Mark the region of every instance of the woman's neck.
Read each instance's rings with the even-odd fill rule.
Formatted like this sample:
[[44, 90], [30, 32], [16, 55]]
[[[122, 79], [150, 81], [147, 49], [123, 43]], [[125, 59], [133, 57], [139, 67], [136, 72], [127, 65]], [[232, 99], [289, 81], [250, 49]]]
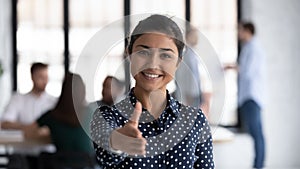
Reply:
[[134, 88], [134, 93], [138, 101], [140, 101], [144, 108], [145, 108], [153, 115], [155, 119], [157, 119], [165, 108], [167, 103], [167, 100], [166, 89], [160, 89], [153, 91], [149, 92], [137, 87]]

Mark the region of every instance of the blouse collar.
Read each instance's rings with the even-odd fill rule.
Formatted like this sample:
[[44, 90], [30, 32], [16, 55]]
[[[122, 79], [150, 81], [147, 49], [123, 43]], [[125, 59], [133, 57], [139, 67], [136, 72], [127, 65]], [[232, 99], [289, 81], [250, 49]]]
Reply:
[[[165, 108], [163, 113], [166, 112], [171, 113], [177, 117], [179, 112], [180, 106], [180, 105], [176, 99], [175, 99], [170, 95], [168, 90], [166, 90], [167, 96], [167, 103], [166, 108]], [[134, 93], [134, 88], [133, 88], [128, 92], [130, 93], [126, 96], [129, 98], [130, 102], [131, 103], [134, 108], [137, 101], [137, 99]], [[143, 111], [147, 111], [147, 110], [143, 108]]]

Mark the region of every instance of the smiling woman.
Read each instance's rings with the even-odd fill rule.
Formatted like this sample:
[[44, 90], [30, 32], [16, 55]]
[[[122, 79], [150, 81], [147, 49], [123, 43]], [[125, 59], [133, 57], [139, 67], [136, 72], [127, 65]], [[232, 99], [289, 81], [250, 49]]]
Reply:
[[172, 39], [164, 35], [156, 33], [148, 33], [139, 37], [135, 42], [133, 46], [133, 52], [130, 58], [131, 62], [131, 73], [135, 79], [136, 83], [135, 90], [144, 90], [149, 92], [160, 89], [162, 91], [166, 91], [166, 86], [173, 78], [178, 65], [179, 56], [177, 48]]
[[133, 31], [131, 36], [129, 45], [127, 49], [131, 65], [131, 73], [136, 82], [135, 86], [125, 99], [111, 107], [103, 106], [97, 109], [94, 114], [91, 126], [92, 136], [97, 157], [99, 164], [105, 168], [214, 168], [212, 149], [212, 139], [208, 123], [200, 109], [188, 107], [180, 103], [171, 96], [166, 88], [167, 85], [173, 78], [182, 58], [182, 53], [184, 46], [182, 33], [177, 24], [171, 19], [162, 15], [152, 15], [144, 20], [140, 21]]

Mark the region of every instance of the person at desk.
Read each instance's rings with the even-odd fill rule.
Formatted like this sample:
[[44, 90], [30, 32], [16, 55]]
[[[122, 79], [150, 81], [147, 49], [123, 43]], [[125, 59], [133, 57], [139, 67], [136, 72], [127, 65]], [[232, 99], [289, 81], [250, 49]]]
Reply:
[[36, 128], [44, 126], [48, 126], [50, 130], [52, 141], [56, 147], [58, 151], [75, 151], [91, 153], [93, 152], [92, 143], [82, 127], [79, 119], [86, 115], [84, 114], [86, 105], [85, 98], [85, 86], [83, 82], [81, 77], [77, 74], [67, 73], [63, 82], [61, 94], [57, 103], [54, 109], [50, 110], [37, 119], [36, 121], [26, 127], [26, 137], [35, 137], [34, 133], [32, 133]]
[[[41, 63], [33, 63], [31, 67], [31, 77], [33, 84], [33, 88], [29, 93], [25, 94], [21, 94], [17, 93], [13, 95], [3, 114], [1, 118], [1, 129], [18, 129], [23, 130], [26, 125], [30, 124], [36, 120], [40, 116], [48, 110], [54, 107], [54, 106], [57, 101], [56, 97], [51, 96], [44, 91], [48, 82], [48, 65]], [[40, 131], [46, 131], [45, 129]]]
[[84, 111], [86, 107], [85, 96], [85, 86], [81, 77], [77, 74], [67, 73], [64, 80], [62, 87], [62, 91], [57, 104], [54, 109], [50, 110], [37, 119], [37, 121], [26, 127], [33, 129], [31, 130], [26, 130], [28, 133], [38, 127], [47, 126], [49, 127], [51, 134], [52, 141], [56, 147], [58, 151], [75, 151], [91, 153], [93, 152], [92, 143], [87, 135], [83, 129], [79, 120], [85, 116]]
[[102, 85], [102, 99], [94, 102], [92, 102], [88, 105], [86, 110], [87, 114], [87, 116], [86, 120], [87, 124], [85, 125], [84, 125], [86, 132], [87, 130], [90, 134], [90, 128], [88, 124], [90, 124], [92, 117], [93, 114], [97, 108], [104, 105], [108, 106], [112, 106], [114, 103], [118, 102], [119, 99], [122, 98], [123, 92], [125, 86], [120, 80], [113, 76], [107, 76], [104, 80], [104, 81]]
[[108, 105], [110, 106], [112, 105], [118, 100], [121, 95], [124, 88], [124, 84], [119, 80], [115, 77], [111, 76], [107, 76], [104, 81], [103, 83], [102, 96], [103, 97], [102, 100], [97, 101], [98, 106], [104, 105]]
[[107, 76], [104, 80], [104, 81], [102, 85], [102, 99], [97, 101], [93, 102], [90, 103], [87, 108], [87, 112], [90, 116], [88, 117], [92, 117], [93, 114], [97, 108], [104, 105], [111, 106], [118, 101], [121, 97], [125, 86], [120, 80], [115, 77], [111, 76]]

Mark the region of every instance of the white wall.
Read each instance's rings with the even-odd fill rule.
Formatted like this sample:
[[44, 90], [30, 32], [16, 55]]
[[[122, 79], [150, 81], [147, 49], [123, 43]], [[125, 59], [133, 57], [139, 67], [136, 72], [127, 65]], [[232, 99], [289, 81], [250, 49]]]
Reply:
[[0, 0], [0, 60], [4, 69], [4, 73], [3, 74], [0, 78], [0, 116], [10, 97], [12, 88], [11, 85], [11, 33], [11, 1], [9, 0]]
[[[300, 141], [300, 91], [300, 71], [298, 67], [300, 60], [300, 0], [241, 0], [242, 6], [242, 18], [245, 20], [250, 20], [255, 23], [257, 30], [257, 36], [265, 51], [267, 65], [266, 63], [267, 79], [266, 89], [267, 95], [265, 108], [263, 112], [263, 124], [265, 133], [267, 150], [266, 155], [266, 168], [271, 169], [300, 169], [300, 163], [299, 157], [300, 147], [299, 145]], [[215, 162], [218, 169], [250, 169], [252, 165], [253, 155], [253, 143], [250, 137], [245, 135], [237, 135], [233, 142], [214, 144], [214, 150]]]
[[300, 116], [299, 108], [300, 98], [300, 68], [298, 67], [300, 62], [300, 0], [242, 0], [242, 18], [252, 20], [256, 25], [258, 32], [258, 37], [265, 50], [267, 65], [267, 103], [264, 112], [263, 119], [267, 144], [267, 164], [268, 168], [300, 168], [300, 159], [299, 155], [300, 149], [299, 142], [300, 144], [300, 122], [299, 124]]

